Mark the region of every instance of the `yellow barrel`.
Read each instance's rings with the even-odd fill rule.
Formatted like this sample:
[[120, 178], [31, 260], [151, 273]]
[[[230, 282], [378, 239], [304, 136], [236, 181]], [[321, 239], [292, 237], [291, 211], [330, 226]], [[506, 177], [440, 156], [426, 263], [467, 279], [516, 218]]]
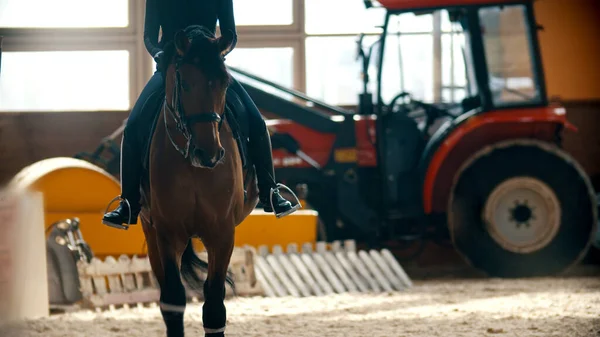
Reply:
[[17, 174], [11, 182], [11, 187], [27, 188], [42, 192], [44, 197], [45, 224], [46, 228], [56, 221], [68, 218], [78, 217], [81, 222], [81, 230], [84, 238], [89, 244], [95, 254], [101, 257], [109, 255], [132, 254], [139, 254], [145, 250], [145, 240], [141, 226], [133, 226], [127, 231], [111, 228], [101, 223], [102, 216], [108, 204], [112, 199], [120, 194], [120, 183], [110, 174], [98, 167], [84, 160], [66, 157], [59, 157], [42, 160], [26, 167]]
[[[146, 245], [140, 221], [125, 231], [109, 227], [101, 223], [102, 216], [109, 202], [120, 193], [120, 183], [111, 175], [102, 169], [86, 161], [68, 157], [57, 157], [43, 160], [24, 168], [11, 180], [11, 187], [36, 190], [42, 192], [44, 196], [45, 227], [47, 228], [56, 221], [68, 218], [78, 217], [81, 222], [81, 230], [84, 238], [97, 256], [102, 257], [110, 255], [117, 256], [121, 254], [134, 255], [143, 255], [147, 253]], [[318, 214], [315, 210], [300, 210], [293, 214], [277, 220], [272, 213], [268, 214], [256, 209], [236, 230], [236, 246], [249, 245], [253, 246], [295, 243], [316, 242]], [[198, 243], [196, 247], [200, 248], [202, 244]], [[116, 202], [110, 208], [116, 207]]]

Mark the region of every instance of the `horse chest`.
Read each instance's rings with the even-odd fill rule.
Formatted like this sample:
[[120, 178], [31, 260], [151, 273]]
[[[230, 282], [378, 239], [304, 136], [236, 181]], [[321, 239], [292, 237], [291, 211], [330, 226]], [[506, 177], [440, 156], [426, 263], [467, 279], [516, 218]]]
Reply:
[[162, 217], [170, 219], [180, 219], [183, 223], [204, 222], [234, 222], [242, 216], [245, 206], [243, 179], [239, 159], [233, 156], [232, 145], [226, 139], [223, 144], [227, 150], [225, 159], [212, 170], [192, 167], [181, 155], [165, 144], [155, 147], [154, 155], [151, 160], [150, 180], [153, 209]]

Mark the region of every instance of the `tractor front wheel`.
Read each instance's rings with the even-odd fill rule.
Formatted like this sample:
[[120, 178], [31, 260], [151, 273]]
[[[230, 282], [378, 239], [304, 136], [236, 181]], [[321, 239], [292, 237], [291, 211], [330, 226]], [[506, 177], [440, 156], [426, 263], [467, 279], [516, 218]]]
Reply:
[[449, 199], [448, 222], [451, 236], [456, 249], [475, 267], [494, 277], [527, 277], [552, 275], [560, 272], [581, 260], [589, 248], [597, 226], [596, 196], [586, 174], [571, 156], [553, 145], [535, 140], [513, 140], [489, 146], [473, 155], [459, 170]]

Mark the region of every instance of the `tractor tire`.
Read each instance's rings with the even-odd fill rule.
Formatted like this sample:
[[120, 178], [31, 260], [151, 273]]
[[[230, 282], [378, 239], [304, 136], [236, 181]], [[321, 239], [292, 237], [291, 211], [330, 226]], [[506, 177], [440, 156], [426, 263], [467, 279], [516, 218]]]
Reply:
[[455, 248], [474, 267], [493, 277], [509, 278], [547, 276], [556, 274], [581, 261], [590, 247], [597, 228], [597, 214], [596, 197], [589, 179], [578, 163], [568, 154], [554, 145], [541, 141], [526, 139], [519, 139], [493, 144], [472, 155], [462, 166], [456, 176], [449, 199], [447, 217], [450, 234]]

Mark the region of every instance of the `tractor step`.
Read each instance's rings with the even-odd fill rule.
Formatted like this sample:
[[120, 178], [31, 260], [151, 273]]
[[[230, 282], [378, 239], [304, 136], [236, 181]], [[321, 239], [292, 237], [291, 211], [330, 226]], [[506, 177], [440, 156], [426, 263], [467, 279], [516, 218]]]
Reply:
[[260, 246], [255, 259], [255, 271], [257, 280], [267, 297], [281, 297], [288, 296], [299, 297], [320, 296], [337, 293], [337, 294], [349, 292], [356, 293], [388, 292], [401, 291], [412, 287], [412, 282], [390, 251], [386, 249], [381, 250], [357, 251], [355, 241], [349, 240], [342, 245], [338, 240], [329, 245], [324, 242], [317, 242], [314, 251], [312, 243], [305, 243], [299, 252], [297, 244], [289, 244], [285, 253], [280, 245], [273, 246], [270, 253], [268, 246]]

